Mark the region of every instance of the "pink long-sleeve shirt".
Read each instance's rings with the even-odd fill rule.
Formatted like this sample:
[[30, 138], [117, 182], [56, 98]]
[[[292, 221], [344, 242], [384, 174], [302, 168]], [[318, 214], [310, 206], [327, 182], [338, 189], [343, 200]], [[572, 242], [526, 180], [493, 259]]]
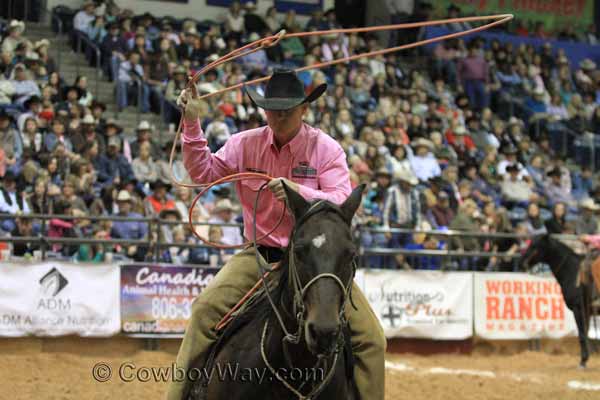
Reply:
[[[272, 130], [267, 126], [238, 133], [233, 136], [213, 155], [208, 147], [199, 122], [191, 123], [185, 121], [182, 139], [184, 164], [192, 180], [197, 183], [209, 183], [228, 175], [241, 172], [259, 172], [275, 177], [284, 177], [299, 184], [299, 192], [306, 200], [324, 199], [336, 204], [342, 204], [351, 192], [348, 168], [344, 151], [334, 139], [318, 129], [303, 124], [299, 132], [290, 142], [278, 149], [275, 143]], [[257, 237], [263, 236], [277, 224], [285, 203], [276, 199], [269, 190], [264, 190], [261, 194], [257, 212]], [[248, 239], [253, 237], [253, 212], [257, 192], [264, 180], [245, 180], [236, 183], [236, 188], [242, 204], [244, 224], [244, 236]], [[262, 245], [274, 247], [286, 247], [294, 222], [288, 211], [278, 228], [266, 238], [260, 241]]]

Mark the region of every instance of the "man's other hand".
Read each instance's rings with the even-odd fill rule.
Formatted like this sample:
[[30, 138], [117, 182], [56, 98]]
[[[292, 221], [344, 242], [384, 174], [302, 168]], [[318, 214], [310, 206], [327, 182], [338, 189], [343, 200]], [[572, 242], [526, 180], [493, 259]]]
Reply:
[[286, 199], [286, 194], [282, 182], [283, 182], [291, 189], [299, 193], [299, 185], [296, 183], [285, 178], [275, 178], [268, 183], [268, 187], [277, 199], [282, 200], [282, 201]]

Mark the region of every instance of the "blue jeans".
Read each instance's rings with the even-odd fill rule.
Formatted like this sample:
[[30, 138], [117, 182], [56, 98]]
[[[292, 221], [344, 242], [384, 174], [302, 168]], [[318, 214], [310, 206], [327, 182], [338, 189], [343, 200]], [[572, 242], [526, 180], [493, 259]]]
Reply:
[[469, 99], [469, 102], [472, 107], [478, 110], [488, 107], [489, 103], [489, 96], [485, 89], [485, 83], [480, 80], [465, 80], [464, 85], [464, 89], [466, 94]]
[[[117, 104], [120, 111], [128, 106], [128, 95], [129, 89], [133, 86], [135, 86], [135, 82], [129, 82], [118, 80], [116, 89], [117, 93]], [[148, 84], [142, 83], [142, 87], [141, 112], [146, 113], [150, 111], [150, 89]]]

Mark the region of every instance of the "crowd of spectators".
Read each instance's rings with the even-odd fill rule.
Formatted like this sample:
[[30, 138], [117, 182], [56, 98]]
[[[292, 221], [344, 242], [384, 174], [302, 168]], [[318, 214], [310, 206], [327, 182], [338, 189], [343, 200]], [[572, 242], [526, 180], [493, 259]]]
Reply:
[[[433, 234], [362, 231], [362, 246], [410, 249], [517, 252], [526, 245], [525, 236], [544, 233], [596, 234], [600, 192], [593, 165], [575, 165], [556, 144], [566, 138], [571, 147], [574, 138], [591, 138], [600, 133], [600, 72], [591, 59], [572, 66], [562, 50], [548, 43], [539, 49], [477, 38], [468, 41], [456, 40], [439, 43], [430, 54], [419, 55], [425, 61], [413, 67], [403, 60], [402, 53], [374, 57], [298, 74], [308, 89], [327, 81], [329, 91], [311, 106], [304, 120], [337, 139], [346, 152], [352, 184], [369, 184], [355, 222], [365, 228], [404, 228], [408, 230], [451, 230], [521, 234], [523, 239], [448, 238]], [[186, 224], [177, 222], [185, 220], [194, 191], [171, 187], [167, 156], [173, 143], [156, 143], [152, 125], [142, 120], [135, 133], [125, 132], [118, 122], [105, 116], [106, 105], [94, 99], [83, 76], [71, 84], [64, 82], [49, 53], [50, 41], [32, 43], [25, 38], [23, 22], [13, 21], [7, 24], [0, 62], [0, 175], [2, 182], [0, 213], [16, 214], [41, 213], [75, 216], [76, 220], [50, 219], [47, 226], [49, 237], [95, 237], [199, 244]], [[233, 2], [222, 21], [179, 20], [134, 14], [109, 2], [86, 1], [74, 18], [73, 26], [101, 47], [104, 73], [115, 82], [118, 107], [125, 108], [133, 98], [132, 86], [143, 85], [142, 109], [157, 112], [164, 101], [167, 120], [178, 121], [179, 111], [172, 105], [194, 71], [233, 49], [284, 28], [287, 32], [339, 28], [334, 11], [316, 12], [302, 25], [292, 10], [281, 16], [274, 8], [259, 16], [254, 3]], [[281, 40], [282, 45], [262, 50], [222, 66], [201, 78], [197, 89], [205, 94], [267, 74], [274, 67], [293, 68], [383, 48], [385, 44], [376, 36], [351, 34]], [[213, 152], [233, 134], [265, 124], [265, 116], [240, 89], [206, 101], [201, 123]], [[156, 255], [152, 246], [136, 245], [115, 247], [54, 245], [52, 251], [84, 261], [101, 260], [107, 251], [140, 260], [149, 259], [171, 262], [207, 263], [211, 255], [228, 256], [209, 248], [164, 248]], [[235, 194], [226, 187], [218, 187], [197, 204], [193, 218], [199, 222], [232, 223], [240, 220]], [[432, 256], [369, 256], [367, 262], [371, 267], [438, 269], [444, 262]], [[510, 258], [473, 258], [452, 264], [457, 268], [513, 270]], [[243, 241], [238, 227], [204, 226], [198, 230], [218, 242], [235, 245]], [[143, 222], [122, 220], [90, 223], [89, 216], [116, 215], [129, 218], [156, 217], [173, 221], [157, 232]], [[41, 228], [18, 217], [1, 221], [3, 230], [17, 236], [27, 236]], [[188, 177], [180, 160], [175, 160], [174, 171], [179, 180]], [[20, 245], [15, 255], [32, 254], [36, 246]], [[591, 28], [582, 39], [589, 42], [596, 36]], [[427, 6], [419, 14], [427, 19]]]

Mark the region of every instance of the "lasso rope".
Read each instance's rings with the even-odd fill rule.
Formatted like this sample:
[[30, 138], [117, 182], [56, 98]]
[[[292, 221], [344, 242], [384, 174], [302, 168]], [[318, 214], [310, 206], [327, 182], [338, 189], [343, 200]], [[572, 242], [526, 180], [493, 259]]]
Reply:
[[[468, 17], [369, 27], [293, 33], [287, 33], [283, 30], [277, 34], [266, 37], [247, 44], [229, 53], [210, 63], [197, 72], [189, 81], [188, 87], [192, 92], [194, 99], [203, 99], [241, 88], [246, 85], [254, 85], [268, 80], [269, 76], [238, 84], [210, 93], [198, 97], [196, 83], [203, 74], [223, 64], [252, 53], [275, 45], [285, 38], [316, 36], [336, 34], [372, 32], [435, 26], [453, 23], [491, 21], [481, 26], [462, 31], [389, 48], [354, 55], [326, 62], [309, 65], [296, 69], [295, 72], [323, 68], [367, 57], [372, 57], [417, 47], [445, 40], [464, 36], [486, 30], [509, 21], [514, 17], [511, 13], [487, 16]], [[203, 237], [196, 231], [193, 220], [193, 211], [197, 202], [209, 189], [218, 184], [251, 179], [269, 181], [275, 178], [265, 174], [249, 172], [236, 173], [219, 179], [209, 184], [190, 184], [179, 181], [175, 178], [173, 171], [173, 165], [176, 149], [181, 136], [185, 114], [183, 109], [170, 156], [170, 175], [171, 181], [174, 185], [188, 188], [203, 188], [193, 200], [189, 211], [188, 220], [192, 231], [195, 236], [206, 244], [216, 248], [225, 249], [239, 248], [247, 246], [253, 242], [251, 241], [235, 246], [214, 243]], [[254, 243], [268, 236], [279, 227], [285, 215], [285, 203], [283, 203], [281, 215], [276, 225], [268, 232], [259, 238], [254, 238]]]

